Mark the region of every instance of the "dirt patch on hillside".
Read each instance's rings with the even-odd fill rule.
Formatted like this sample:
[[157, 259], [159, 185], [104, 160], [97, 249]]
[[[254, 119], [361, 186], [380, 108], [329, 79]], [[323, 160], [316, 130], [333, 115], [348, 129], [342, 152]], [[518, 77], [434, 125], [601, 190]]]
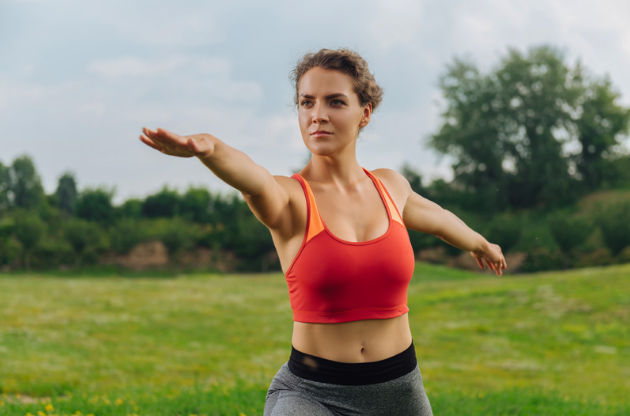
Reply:
[[126, 255], [113, 255], [107, 256], [101, 259], [101, 264], [121, 266], [133, 270], [144, 270], [165, 268], [172, 265], [189, 269], [215, 269], [224, 272], [233, 272], [236, 268], [236, 259], [233, 253], [201, 248], [181, 253], [174, 259], [170, 259], [166, 248], [162, 242], [156, 240], [144, 242], [136, 246]]

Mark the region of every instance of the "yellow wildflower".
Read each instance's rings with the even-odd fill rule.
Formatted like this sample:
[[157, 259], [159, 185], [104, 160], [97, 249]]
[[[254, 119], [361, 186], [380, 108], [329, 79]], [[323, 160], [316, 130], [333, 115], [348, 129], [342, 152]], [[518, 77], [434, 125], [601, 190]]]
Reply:
[[46, 414], [44, 412], [40, 411], [38, 411], [37, 414], [39, 416], [46, 416]]
[[50, 403], [49, 403], [45, 406], [45, 410], [48, 412], [50, 412], [54, 411], [54, 408], [52, 404]]
[[117, 398], [115, 401], [115, 405], [121, 405], [123, 404], [123, 400], [121, 398]]

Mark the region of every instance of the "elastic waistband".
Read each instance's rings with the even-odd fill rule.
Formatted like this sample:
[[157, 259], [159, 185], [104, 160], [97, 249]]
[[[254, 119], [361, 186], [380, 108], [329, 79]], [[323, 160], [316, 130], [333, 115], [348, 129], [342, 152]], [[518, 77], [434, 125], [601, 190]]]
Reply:
[[390, 381], [408, 374], [418, 366], [413, 341], [408, 349], [394, 356], [380, 361], [361, 363], [343, 363], [329, 360], [300, 352], [293, 347], [288, 363], [289, 370], [297, 376], [309, 380], [333, 384], [348, 385], [366, 385]]

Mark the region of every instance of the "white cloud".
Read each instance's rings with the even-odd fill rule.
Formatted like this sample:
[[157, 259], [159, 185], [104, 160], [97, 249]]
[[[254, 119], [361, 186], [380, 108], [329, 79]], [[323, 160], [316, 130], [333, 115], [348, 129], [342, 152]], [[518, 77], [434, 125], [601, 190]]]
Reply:
[[373, 37], [375, 42], [381, 47], [385, 49], [397, 44], [406, 44], [414, 37], [420, 28], [423, 8], [423, 2], [419, 0], [398, 0], [378, 1], [374, 3], [374, 8], [372, 20], [368, 26], [369, 30]]

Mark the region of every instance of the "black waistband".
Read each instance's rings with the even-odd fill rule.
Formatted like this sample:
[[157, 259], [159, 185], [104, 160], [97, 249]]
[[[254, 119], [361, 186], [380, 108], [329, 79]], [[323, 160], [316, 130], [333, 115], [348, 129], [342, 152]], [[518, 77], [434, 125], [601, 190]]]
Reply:
[[342, 363], [303, 353], [292, 347], [291, 353], [288, 364], [289, 369], [293, 374], [309, 380], [333, 384], [350, 385], [366, 385], [390, 381], [408, 374], [418, 366], [413, 341], [409, 348], [394, 356], [377, 362], [355, 363]]

